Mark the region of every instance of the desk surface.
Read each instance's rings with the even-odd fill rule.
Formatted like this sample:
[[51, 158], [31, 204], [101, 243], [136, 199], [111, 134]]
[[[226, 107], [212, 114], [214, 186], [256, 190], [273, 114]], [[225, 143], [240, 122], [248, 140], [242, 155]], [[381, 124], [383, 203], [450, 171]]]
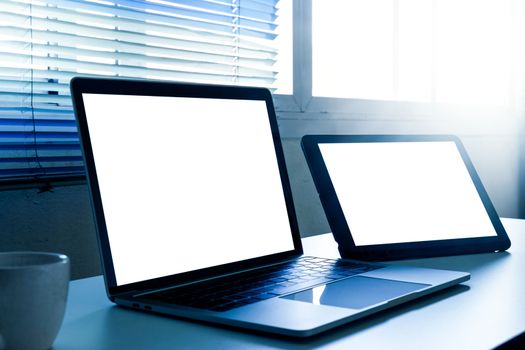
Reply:
[[[311, 339], [297, 340], [255, 334], [125, 309], [112, 304], [106, 297], [102, 277], [98, 276], [71, 282], [67, 309], [63, 325], [53, 349], [179, 349], [183, 348], [244, 349], [309, 349], [313, 348], [376, 349], [484, 349], [493, 348], [525, 330], [525, 220], [502, 219], [513, 245], [508, 252], [403, 261], [398, 264], [467, 271], [471, 273], [471, 280], [465, 283], [350, 324]], [[329, 233], [303, 239], [305, 254], [329, 257], [338, 257], [336, 245]]]

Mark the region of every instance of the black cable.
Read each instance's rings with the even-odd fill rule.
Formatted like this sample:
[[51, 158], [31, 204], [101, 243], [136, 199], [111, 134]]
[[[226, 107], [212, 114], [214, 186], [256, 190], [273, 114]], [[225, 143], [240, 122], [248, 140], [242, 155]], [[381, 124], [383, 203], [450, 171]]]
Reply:
[[34, 67], [33, 52], [34, 48], [33, 39], [33, 24], [32, 5], [30, 2], [30, 47], [31, 51], [30, 60], [31, 65], [30, 74], [30, 85], [31, 89], [30, 98], [30, 103], [32, 120], [33, 134], [33, 142], [35, 154], [36, 161], [39, 169], [45, 174], [45, 170], [41, 163], [38, 150], [37, 141], [36, 121], [34, 107]]

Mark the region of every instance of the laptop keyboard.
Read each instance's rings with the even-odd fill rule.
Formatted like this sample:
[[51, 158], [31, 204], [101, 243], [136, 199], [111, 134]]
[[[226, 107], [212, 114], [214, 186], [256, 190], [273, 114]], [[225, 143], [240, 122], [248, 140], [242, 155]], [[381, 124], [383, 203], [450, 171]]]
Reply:
[[187, 285], [143, 296], [148, 300], [152, 301], [215, 311], [225, 311], [263, 300], [279, 296], [361, 273], [380, 268], [383, 266], [357, 262], [302, 256], [296, 260], [251, 271]]

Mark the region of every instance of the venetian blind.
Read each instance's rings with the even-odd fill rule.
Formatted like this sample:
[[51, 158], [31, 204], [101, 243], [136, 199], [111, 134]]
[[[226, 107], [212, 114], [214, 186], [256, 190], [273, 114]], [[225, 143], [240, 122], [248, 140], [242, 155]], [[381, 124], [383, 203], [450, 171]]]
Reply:
[[69, 80], [75, 76], [107, 76], [261, 86], [274, 88], [277, 73], [275, 67], [277, 52], [275, 41], [276, 36], [277, 0], [220, 0], [138, 1], [132, 0], [96, 1], [78, 0], [4, 1], [0, 2], [0, 179], [42, 177], [84, 173], [69, 91]]

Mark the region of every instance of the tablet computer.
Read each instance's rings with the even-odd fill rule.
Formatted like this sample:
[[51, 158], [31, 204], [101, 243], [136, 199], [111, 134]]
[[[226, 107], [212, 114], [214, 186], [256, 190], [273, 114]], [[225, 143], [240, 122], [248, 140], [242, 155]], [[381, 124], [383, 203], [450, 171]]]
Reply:
[[451, 135], [307, 135], [302, 138], [302, 147], [328, 221], [342, 257], [370, 260], [387, 260], [501, 251], [510, 247], [510, 241], [500, 220], [459, 138]]

